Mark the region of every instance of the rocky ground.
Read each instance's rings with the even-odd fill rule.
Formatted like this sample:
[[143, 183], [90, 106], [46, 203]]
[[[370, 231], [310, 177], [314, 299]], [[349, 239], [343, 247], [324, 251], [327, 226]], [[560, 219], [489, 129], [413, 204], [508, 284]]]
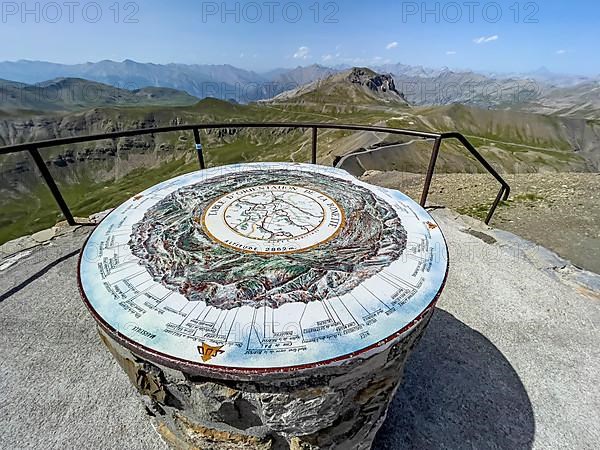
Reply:
[[[552, 250], [579, 266], [600, 274], [600, 174], [582, 173], [537, 173], [533, 174], [511, 174], [504, 176], [512, 190], [510, 199], [500, 205], [491, 223], [494, 227], [509, 231]], [[500, 185], [488, 174], [435, 174], [428, 201], [428, 206], [443, 206], [483, 220], [496, 196]], [[400, 190], [418, 201], [423, 187], [424, 175], [401, 172], [390, 172], [368, 171], [362, 178], [367, 182]]]

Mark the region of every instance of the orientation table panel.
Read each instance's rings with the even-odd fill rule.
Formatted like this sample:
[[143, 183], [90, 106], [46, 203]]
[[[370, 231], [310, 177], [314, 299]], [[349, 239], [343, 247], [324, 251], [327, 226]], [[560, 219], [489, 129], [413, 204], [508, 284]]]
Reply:
[[82, 250], [79, 267], [80, 288], [86, 304], [103, 329], [120, 342], [160, 362], [230, 371], [287, 371], [342, 363], [350, 358], [375, 354], [412, 329], [434, 304], [443, 287], [448, 269], [448, 253], [442, 232], [425, 209], [400, 192], [366, 184], [339, 169], [313, 165], [285, 163], [260, 163], [226, 166], [191, 173], [163, 182], [133, 197], [111, 212], [94, 230]]

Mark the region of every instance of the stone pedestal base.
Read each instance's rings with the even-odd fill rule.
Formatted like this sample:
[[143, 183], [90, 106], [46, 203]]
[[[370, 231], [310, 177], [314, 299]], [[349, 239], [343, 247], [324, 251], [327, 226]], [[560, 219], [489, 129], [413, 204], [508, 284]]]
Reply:
[[369, 358], [351, 358], [341, 365], [327, 365], [302, 371], [280, 372], [249, 376], [236, 380], [234, 376], [221, 379], [191, 374], [153, 363], [132, 353], [100, 330], [100, 336], [143, 397], [149, 414], [153, 417], [157, 429], [167, 443], [177, 449], [225, 450], [230, 449], [344, 449], [369, 449], [377, 431], [384, 421], [389, 403], [400, 383], [405, 362], [410, 352], [421, 336], [432, 314], [432, 308], [414, 328]]

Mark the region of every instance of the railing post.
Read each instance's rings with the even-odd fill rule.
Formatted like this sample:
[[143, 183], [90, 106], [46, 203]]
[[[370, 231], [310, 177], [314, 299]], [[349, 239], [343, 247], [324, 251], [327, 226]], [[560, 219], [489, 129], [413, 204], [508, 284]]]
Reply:
[[311, 163], [313, 164], [317, 164], [317, 147], [318, 131], [317, 127], [312, 127], [312, 142]]
[[199, 163], [200, 169], [203, 170], [206, 168], [203, 153], [203, 147], [201, 142], [199, 130], [196, 128], [194, 128], [193, 131], [195, 142], [195, 146]]
[[455, 133], [451, 133], [445, 137], [457, 138], [463, 145], [502, 186], [491, 208], [485, 221], [488, 225], [494, 213], [501, 200], [508, 200], [511, 191], [510, 187], [500, 175], [496, 171], [462, 134]]
[[501, 200], [505, 193], [506, 189], [503, 185], [497, 195], [493, 204], [489, 211], [487, 216], [485, 220], [485, 224], [488, 226]]
[[425, 207], [436, 164], [442, 140], [441, 136], [435, 140], [431, 156], [423, 190], [420, 203], [421, 207]]
[[50, 190], [69, 225], [72, 226], [76, 225], [74, 218], [52, 176], [41, 156], [37, 148], [33, 147], [28, 150]]

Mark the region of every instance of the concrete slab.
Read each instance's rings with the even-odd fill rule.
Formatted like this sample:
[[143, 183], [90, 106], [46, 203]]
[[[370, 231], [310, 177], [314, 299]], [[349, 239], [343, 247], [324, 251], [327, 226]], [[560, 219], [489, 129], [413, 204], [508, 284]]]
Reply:
[[44, 243], [52, 239], [56, 236], [56, 228], [52, 228], [40, 231], [32, 235], [31, 238], [35, 241], [39, 243]]
[[[505, 235], [476, 222], [467, 222], [448, 210], [433, 211], [449, 243], [451, 268], [448, 283], [428, 331], [409, 362], [404, 387], [397, 393], [374, 449], [421, 448], [538, 448], [593, 449], [600, 440], [600, 395], [597, 387], [600, 383], [600, 304], [594, 287], [600, 278], [596, 274], [584, 273], [567, 264], [557, 269], [541, 249], [512, 235]], [[76, 255], [91, 227], [83, 227], [28, 250], [32, 251], [0, 273], [0, 448], [93, 448], [160, 449], [165, 447], [152, 428], [130, 382], [99, 341], [93, 321], [79, 298], [76, 281]], [[482, 238], [479, 232], [493, 237], [496, 242]], [[587, 280], [585, 290], [580, 290], [582, 278]]]

